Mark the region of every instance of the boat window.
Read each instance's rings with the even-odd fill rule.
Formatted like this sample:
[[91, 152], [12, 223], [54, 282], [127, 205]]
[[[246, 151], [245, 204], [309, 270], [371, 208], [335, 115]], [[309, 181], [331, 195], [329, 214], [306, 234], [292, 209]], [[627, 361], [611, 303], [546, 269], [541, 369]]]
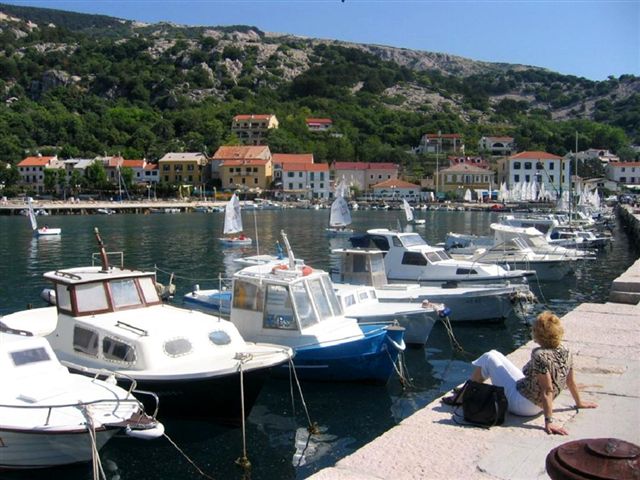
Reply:
[[131, 363], [136, 360], [135, 351], [133, 347], [123, 342], [111, 337], [106, 337], [103, 339], [102, 346], [103, 354], [105, 359]]
[[58, 283], [55, 287], [56, 287], [56, 304], [59, 310], [70, 311], [72, 310], [71, 303], [71, 299], [69, 289], [70, 288], [66, 285]]
[[20, 366], [28, 364], [33, 363], [44, 361], [49, 361], [50, 359], [49, 355], [44, 347], [39, 347], [26, 350], [15, 351], [10, 353], [12, 359], [15, 366]]
[[359, 293], [359, 299], [362, 300], [366, 300], [370, 297], [369, 296], [367, 291], [363, 291]]
[[291, 290], [301, 328], [307, 327], [317, 323], [318, 319], [311, 300], [303, 282], [299, 282], [291, 285]]
[[393, 245], [396, 247], [402, 247], [402, 243], [398, 237], [393, 237], [392, 242], [393, 240]]
[[440, 250], [437, 252], [441, 260], [448, 260], [452, 259], [452, 258], [448, 252], [444, 250]]
[[383, 251], [388, 251], [390, 247], [387, 239], [383, 237], [377, 236], [371, 236], [371, 240], [374, 245], [379, 249]]
[[322, 286], [321, 281], [318, 277], [308, 282], [311, 295], [314, 301], [321, 319], [324, 319], [332, 316], [332, 313], [328, 298]]
[[427, 244], [421, 236], [417, 234], [411, 234], [409, 235], [403, 235], [401, 239], [402, 239], [402, 243], [405, 247], [418, 246], [427, 245]]
[[437, 263], [441, 261], [442, 260], [440, 256], [439, 256], [437, 252], [425, 252], [426, 257], [430, 263]]
[[95, 283], [81, 284], [75, 286], [76, 294], [77, 309], [79, 313], [87, 313], [108, 310], [109, 306], [108, 307], [107, 297], [103, 282], [93, 282]]
[[140, 298], [133, 278], [126, 279], [119, 279], [110, 281], [109, 283], [111, 290], [113, 303], [115, 308], [119, 308], [140, 305], [142, 303]]
[[97, 357], [98, 351], [98, 342], [99, 340], [97, 332], [92, 330], [76, 326], [73, 333], [73, 350]]
[[459, 275], [472, 275], [477, 274], [477, 271], [475, 269], [459, 268], [456, 270], [456, 274]]
[[427, 265], [427, 260], [421, 252], [406, 252], [403, 254], [402, 265], [415, 265], [422, 266]]
[[366, 258], [366, 256], [362, 255], [353, 255], [353, 272], [356, 273], [368, 272]]
[[154, 281], [151, 277], [140, 277], [138, 281], [144, 297], [144, 299], [147, 304], [160, 302]]
[[177, 357], [186, 355], [192, 351], [192, 345], [187, 338], [176, 338], [165, 342], [163, 347], [166, 354], [172, 357]]
[[258, 311], [262, 311], [262, 306], [263, 304], [262, 299], [263, 295], [262, 290], [259, 286], [251, 283], [239, 280], [235, 280], [233, 288], [233, 307], [241, 309]]
[[[289, 292], [287, 287], [278, 285], [268, 285], [266, 291], [266, 298], [264, 312], [264, 319], [263, 324], [264, 328], [294, 330], [298, 327], [295, 322], [294, 314], [289, 296]], [[236, 297], [234, 293], [234, 304]], [[307, 303], [309, 304], [308, 298]]]
[[209, 333], [209, 339], [213, 344], [221, 346], [231, 343], [231, 339], [228, 333], [222, 330], [216, 330]]
[[327, 297], [329, 301], [335, 316], [339, 316], [343, 314], [343, 310], [342, 306], [337, 297], [333, 288], [333, 284], [330, 280], [329, 276], [325, 275], [321, 277], [324, 288], [327, 293]]
[[344, 297], [343, 298], [343, 302], [346, 307], [353, 305], [356, 303], [355, 296], [352, 294]]
[[374, 291], [373, 289], [369, 291], [369, 297], [373, 299], [377, 299], [377, 295], [375, 291], [375, 289]]

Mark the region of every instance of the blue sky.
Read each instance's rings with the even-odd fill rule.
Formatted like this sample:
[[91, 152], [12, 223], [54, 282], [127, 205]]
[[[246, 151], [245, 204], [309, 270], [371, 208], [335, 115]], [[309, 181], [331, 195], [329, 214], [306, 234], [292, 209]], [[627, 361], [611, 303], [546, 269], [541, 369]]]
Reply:
[[565, 1], [508, 1], [350, 0], [194, 0], [0, 0], [0, 2], [60, 9], [88, 13], [94, 13], [147, 22], [169, 21], [190, 25], [252, 25], [266, 31], [365, 43], [371, 43], [458, 55], [477, 60], [525, 64], [542, 67], [561, 73], [602, 80], [611, 75], [633, 74], [640, 77], [640, 1]]

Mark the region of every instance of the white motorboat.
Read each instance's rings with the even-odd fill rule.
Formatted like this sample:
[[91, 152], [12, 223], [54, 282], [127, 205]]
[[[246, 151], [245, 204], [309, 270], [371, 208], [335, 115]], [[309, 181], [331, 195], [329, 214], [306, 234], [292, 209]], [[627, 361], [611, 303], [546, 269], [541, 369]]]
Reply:
[[532, 237], [542, 239], [542, 234], [535, 229], [526, 229], [499, 224], [490, 224], [495, 236], [495, 244], [488, 249], [480, 248], [472, 255], [464, 255], [454, 254], [452, 257], [469, 261], [491, 263], [507, 266], [512, 269], [529, 269], [535, 271], [537, 279], [541, 281], [555, 281], [560, 280], [575, 270], [576, 261], [581, 258], [588, 258], [581, 255], [583, 252], [565, 248], [548, 246], [546, 251], [542, 251], [542, 243], [538, 250], [531, 247]]
[[243, 229], [240, 204], [236, 194], [234, 193], [225, 208], [225, 214], [223, 234], [231, 236], [218, 238], [225, 246], [246, 246], [252, 244], [252, 239], [243, 233]]
[[[234, 274], [232, 302], [230, 319], [246, 339], [257, 341], [264, 341], [288, 346], [295, 350], [295, 368], [300, 378], [310, 380], [335, 381], [363, 381], [379, 383], [386, 383], [395, 370], [394, 364], [398, 356], [404, 349], [404, 328], [386, 324], [358, 324], [356, 319], [344, 317], [341, 305], [336, 296], [329, 275], [323, 271], [313, 269], [294, 257], [283, 232], [283, 238], [289, 258], [288, 264], [260, 265], [246, 268]], [[280, 369], [276, 369], [276, 373], [288, 373]]]
[[508, 270], [498, 265], [476, 261], [458, 260], [454, 259], [441, 247], [430, 246], [418, 233], [399, 232], [386, 229], [370, 229], [365, 235], [349, 238], [354, 247], [371, 248], [377, 248], [384, 252], [384, 262], [387, 278], [392, 281], [417, 281], [421, 283], [433, 283], [440, 284], [451, 281], [464, 283], [473, 282], [495, 283], [501, 281], [522, 279], [535, 273], [527, 270]]
[[123, 433], [138, 438], [156, 438], [163, 435], [165, 427], [152, 416], [146, 415], [141, 404], [133, 395], [132, 387], [128, 390], [118, 387], [111, 375], [104, 380], [71, 373], [61, 364], [45, 338], [31, 336], [25, 331], [11, 329], [0, 324], [0, 433], [0, 469], [27, 469], [51, 467], [91, 461], [100, 449], [116, 434]]
[[28, 204], [27, 215], [29, 218], [33, 232], [35, 236], [56, 236], [61, 234], [61, 228], [51, 228], [47, 225], [39, 228], [36, 217], [36, 213], [33, 208], [32, 202], [30, 196], [28, 199]]
[[375, 249], [336, 249], [331, 252], [339, 257], [339, 268], [333, 274], [334, 286], [337, 290], [346, 289], [353, 285], [368, 285], [375, 288], [375, 294], [382, 305], [388, 302], [410, 302], [418, 306], [423, 302], [446, 305], [446, 311], [438, 314], [447, 313], [451, 321], [460, 322], [493, 321], [505, 320], [517, 307], [536, 299], [527, 284], [503, 282], [496, 284], [460, 284], [456, 282], [447, 282], [437, 286], [421, 285], [417, 283], [388, 283], [386, 275], [382, 251]]
[[427, 222], [423, 219], [416, 219], [414, 216], [413, 210], [409, 203], [408, 203], [406, 199], [403, 199], [403, 208], [406, 218], [407, 224], [414, 225], [423, 225]]
[[[2, 318], [12, 328], [24, 329], [48, 338], [61, 361], [93, 369], [106, 369], [131, 377], [142, 390], [155, 392], [160, 398], [161, 414], [208, 417], [224, 423], [238, 424], [241, 420], [240, 382], [244, 385], [244, 412], [247, 416], [272, 368], [291, 359], [291, 349], [283, 346], [247, 343], [234, 325], [221, 318], [164, 304], [158, 296], [154, 273], [110, 266], [101, 240], [96, 232], [100, 247], [101, 265], [56, 270], [45, 273], [44, 277], [54, 283], [56, 306], [13, 313]], [[127, 380], [118, 378], [118, 382], [127, 387]]]
[[424, 346], [440, 314], [445, 315], [447, 310], [445, 304], [419, 303], [411, 303], [398, 301], [381, 303], [377, 297], [376, 289], [370, 286], [360, 285], [334, 285], [337, 297], [341, 303], [346, 317], [357, 319], [360, 324], [384, 322], [396, 322], [405, 329], [404, 341], [407, 345]]

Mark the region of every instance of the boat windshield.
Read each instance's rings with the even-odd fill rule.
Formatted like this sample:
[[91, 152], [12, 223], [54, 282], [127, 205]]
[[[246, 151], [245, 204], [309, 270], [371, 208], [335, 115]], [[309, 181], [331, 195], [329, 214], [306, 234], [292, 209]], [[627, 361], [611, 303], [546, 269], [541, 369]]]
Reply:
[[373, 255], [368, 258], [370, 258], [371, 266], [371, 272], [385, 272], [384, 261], [383, 255], [379, 254], [377, 255]]
[[420, 235], [416, 234], [411, 234], [407, 235], [404, 235], [400, 238], [403, 246], [406, 247], [425, 245], [428, 245], [425, 241]]

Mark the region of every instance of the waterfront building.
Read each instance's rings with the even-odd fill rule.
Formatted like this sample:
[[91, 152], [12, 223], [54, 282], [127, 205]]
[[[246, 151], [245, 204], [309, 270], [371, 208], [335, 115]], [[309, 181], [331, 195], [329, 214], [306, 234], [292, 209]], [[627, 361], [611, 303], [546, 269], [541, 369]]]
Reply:
[[406, 199], [409, 201], [416, 201], [421, 200], [421, 189], [420, 185], [413, 184], [396, 178], [397, 179], [389, 179], [378, 183], [372, 186], [372, 189], [374, 198], [395, 200]]
[[286, 196], [293, 196], [302, 197], [310, 199], [329, 199], [331, 195], [329, 165], [325, 163], [285, 163], [282, 168], [282, 193]]
[[250, 114], [246, 115], [242, 114], [233, 117], [231, 129], [232, 133], [235, 133], [238, 138], [243, 144], [252, 145], [261, 145], [265, 143], [267, 134], [270, 129], [277, 129], [279, 125], [277, 118], [274, 114]]
[[399, 164], [389, 163], [348, 162], [334, 162], [331, 166], [331, 177], [333, 185], [343, 182], [350, 187], [354, 187], [363, 192], [370, 191], [373, 186], [385, 180], [393, 180], [398, 178], [399, 168]]
[[582, 161], [593, 160], [597, 159], [604, 165], [613, 162], [619, 162], [619, 157], [609, 151], [609, 150], [601, 148], [590, 148], [583, 151], [578, 152], [576, 156], [577, 160]]
[[479, 151], [484, 151], [488, 152], [492, 155], [511, 155], [516, 148], [514, 138], [507, 136], [484, 136], [479, 140], [478, 145]]
[[504, 178], [498, 181], [505, 181], [509, 189], [512, 189], [514, 185], [525, 182], [537, 182], [539, 188], [543, 183], [547, 192], [554, 192], [557, 197], [561, 193], [570, 189], [570, 167], [571, 161], [562, 157], [542, 151], [524, 151], [509, 157], [504, 165]]
[[234, 190], [239, 189], [256, 191], [257, 189], [264, 190], [270, 187], [273, 177], [273, 166], [272, 155], [268, 146], [220, 146], [213, 156], [213, 163], [217, 168], [222, 188], [226, 190]]
[[276, 187], [283, 187], [277, 183], [282, 183], [283, 173], [283, 169], [286, 164], [313, 164], [314, 160], [313, 153], [288, 154], [282, 153], [275, 153], [272, 155], [273, 167], [273, 181], [276, 185]]
[[482, 198], [482, 193], [491, 190], [497, 190], [496, 185], [496, 175], [495, 171], [477, 166], [472, 164], [460, 163], [447, 168], [440, 170], [439, 174], [441, 179], [440, 190], [444, 192], [456, 192], [456, 197], [463, 198], [466, 189], [476, 191], [478, 197]]
[[449, 165], [451, 167], [456, 165], [463, 164], [485, 169], [489, 168], [489, 164], [486, 160], [479, 156], [473, 156], [475, 157], [467, 156], [448, 156]]
[[64, 169], [64, 163], [58, 159], [57, 155], [51, 156], [44, 156], [40, 155], [27, 157], [20, 161], [17, 166], [21, 183], [35, 190], [39, 194], [45, 193], [45, 170], [50, 169]]
[[192, 186], [200, 186], [208, 181], [210, 170], [207, 168], [210, 162], [210, 158], [206, 154], [198, 152], [171, 152], [166, 154], [159, 160], [158, 164], [160, 181], [167, 183], [174, 184]]
[[607, 179], [632, 188], [637, 188], [640, 183], [640, 162], [611, 162], [606, 165], [605, 170]]

